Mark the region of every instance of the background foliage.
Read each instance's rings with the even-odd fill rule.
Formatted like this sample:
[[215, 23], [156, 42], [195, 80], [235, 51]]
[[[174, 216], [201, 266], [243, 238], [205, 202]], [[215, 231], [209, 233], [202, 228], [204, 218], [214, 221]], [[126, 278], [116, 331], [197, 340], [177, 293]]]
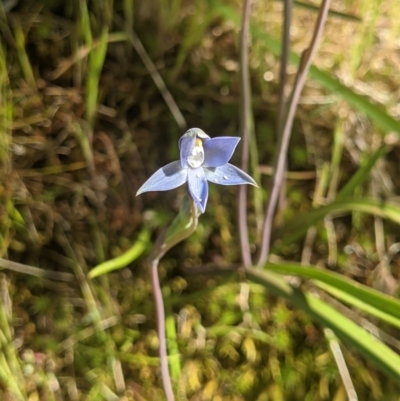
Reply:
[[[3, 2], [0, 8], [0, 160], [1, 164], [0, 287], [0, 396], [6, 400], [162, 400], [155, 313], [145, 258], [158, 231], [176, 215], [183, 192], [150, 193], [135, 199], [137, 188], [159, 167], [178, 157], [177, 140], [188, 127], [198, 126], [210, 135], [237, 135], [239, 102], [238, 45], [242, 3], [233, 0], [217, 1], [154, 0], [150, 1], [21, 0]], [[285, 186], [275, 220], [269, 265], [246, 275], [235, 267], [240, 260], [237, 223], [237, 188], [211, 186], [207, 212], [200, 218], [197, 231], [162, 260], [159, 269], [166, 306], [171, 373], [179, 400], [344, 400], [348, 397], [333, 353], [340, 349], [360, 400], [397, 400], [400, 390], [398, 280], [400, 276], [397, 191], [399, 187], [399, 65], [400, 3], [395, 0], [334, 1], [326, 29], [298, 108], [290, 147]], [[250, 65], [254, 130], [251, 147], [251, 172], [263, 190], [250, 193], [248, 213], [252, 251], [257, 252], [275, 148], [282, 2], [278, 1], [255, 1], [252, 8]], [[291, 35], [292, 51], [288, 82], [292, 83], [301, 51], [309, 41], [318, 4], [295, 2]], [[87, 274], [96, 266], [115, 273], [93, 278]]]

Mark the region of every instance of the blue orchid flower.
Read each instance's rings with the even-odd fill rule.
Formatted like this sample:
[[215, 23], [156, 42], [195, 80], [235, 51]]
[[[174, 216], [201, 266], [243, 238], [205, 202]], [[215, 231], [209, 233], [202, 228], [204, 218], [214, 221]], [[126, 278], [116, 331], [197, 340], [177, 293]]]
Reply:
[[208, 181], [222, 185], [231, 185], [250, 184], [258, 187], [255, 181], [246, 173], [228, 162], [231, 158], [236, 147], [241, 138], [237, 137], [219, 137], [211, 138], [199, 128], [191, 128], [179, 139], [180, 160], [170, 163], [156, 171], [141, 187], [137, 192], [136, 196], [149, 191], [164, 191], [176, 188], [187, 182], [190, 194], [201, 212], [204, 213], [208, 198]]

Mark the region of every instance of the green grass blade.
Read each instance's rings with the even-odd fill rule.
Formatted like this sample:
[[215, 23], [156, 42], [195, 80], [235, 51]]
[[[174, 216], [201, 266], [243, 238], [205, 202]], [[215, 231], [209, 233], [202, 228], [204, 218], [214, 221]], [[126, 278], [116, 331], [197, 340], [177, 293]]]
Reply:
[[334, 272], [322, 269], [316, 266], [304, 266], [299, 264], [288, 262], [266, 264], [265, 269], [281, 274], [298, 276], [304, 278], [315, 280], [317, 285], [328, 292], [342, 300], [383, 320], [400, 328], [400, 300], [373, 289]]
[[134, 2], [130, 0], [124, 0], [123, 2], [123, 6], [125, 21], [128, 30], [131, 31], [134, 29]]
[[321, 289], [328, 293], [339, 300], [347, 304], [355, 307], [385, 322], [398, 328], [400, 328], [400, 319], [381, 310], [364, 301], [353, 294], [350, 294], [335, 287], [320, 281], [313, 281], [313, 283]]
[[93, 38], [91, 30], [89, 11], [88, 12], [87, 2], [84, 0], [80, 0], [79, 4], [80, 14], [80, 29], [85, 41], [86, 45], [89, 47], [91, 47], [93, 43]]
[[[309, 71], [309, 77], [320, 84], [326, 89], [339, 96], [346, 101], [357, 110], [363, 113], [371, 119], [377, 126], [385, 131], [393, 131], [400, 135], [400, 122], [391, 117], [380, 105], [374, 104], [365, 96], [360, 95], [356, 93], [350, 88], [341, 83], [339, 80], [330, 74], [323, 71], [312, 64]], [[264, 43], [274, 55], [279, 56], [280, 54], [280, 44], [278, 40], [264, 33], [259, 28], [254, 30], [260, 35], [264, 37]], [[300, 60], [300, 56], [296, 54], [292, 53], [290, 58], [291, 62], [297, 65]]]
[[88, 278], [92, 279], [94, 278], [125, 267], [141, 256], [146, 249], [150, 239], [150, 231], [147, 229], [143, 229], [139, 235], [137, 241], [133, 244], [131, 248], [121, 255], [115, 258], [102, 263], [93, 268], [88, 274]]
[[100, 77], [104, 62], [107, 50], [108, 40], [108, 29], [104, 28], [100, 37], [99, 44], [97, 48], [93, 48], [89, 56], [89, 63], [87, 79], [86, 116], [88, 122], [91, 129], [93, 128], [94, 121], [97, 109], [98, 101], [99, 87], [99, 83]]
[[390, 220], [400, 225], [400, 209], [397, 205], [386, 202], [367, 199], [350, 199], [352, 200], [338, 201], [319, 208], [302, 215], [286, 225], [283, 229], [278, 232], [276, 236], [283, 239], [284, 243], [291, 243], [305, 234], [308, 228], [316, 224], [323, 219], [326, 215], [331, 214], [335, 215], [340, 214], [347, 214], [351, 212], [360, 212], [369, 214]]
[[358, 187], [369, 177], [369, 173], [375, 165], [378, 160], [386, 154], [387, 150], [387, 146], [382, 146], [377, 149], [372, 155], [365, 157], [360, 167], [357, 171], [346, 184], [339, 192], [336, 197], [336, 200], [342, 200], [349, 196], [353, 194], [354, 190]]
[[16, 401], [24, 401], [27, 399], [25, 395], [22, 394], [22, 388], [19, 387], [17, 382], [8, 365], [7, 361], [3, 352], [0, 352], [0, 381], [5, 389], [10, 392]]
[[326, 197], [330, 200], [334, 199], [336, 196], [338, 183], [341, 172], [340, 168], [342, 157], [344, 144], [344, 140], [343, 121], [339, 119], [336, 121], [333, 138], [333, 146], [331, 160], [329, 170], [329, 175], [328, 179], [329, 183], [328, 190]]
[[212, 14], [197, 12], [192, 14], [185, 33], [179, 47], [179, 51], [176, 57], [175, 65], [174, 65], [170, 74], [170, 81], [173, 82], [177, 79], [182, 66], [190, 53], [190, 49], [197, 44], [201, 43], [204, 37], [204, 33], [210, 24], [214, 17]]
[[245, 271], [248, 279], [265, 287], [275, 294], [282, 297], [311, 316], [315, 321], [325, 327], [329, 328], [343, 341], [348, 345], [352, 346], [358, 353], [376, 365], [376, 367], [400, 384], [400, 356], [383, 343], [352, 321], [324, 302], [312, 295], [294, 288], [285, 282], [282, 278], [271, 272], [261, 271], [258, 269], [249, 269]]
[[109, 38], [108, 29], [105, 25], [101, 32], [100, 38], [97, 46], [94, 46], [93, 36], [92, 32], [88, 7], [86, 1], [80, 0], [80, 25], [81, 33], [84, 38], [86, 46], [91, 50], [88, 57], [88, 63], [86, 83], [86, 106], [85, 115], [90, 129], [92, 131], [98, 103], [99, 83], [100, 77], [106, 55], [108, 42]]
[[168, 359], [170, 368], [171, 376], [174, 382], [177, 382], [181, 376], [181, 370], [182, 372], [181, 363], [181, 355], [179, 351], [178, 340], [175, 318], [171, 304], [166, 304], [165, 306], [166, 316], [165, 320], [166, 330], [166, 335], [168, 347]]
[[30, 88], [36, 88], [36, 82], [34, 74], [31, 63], [29, 59], [28, 54], [26, 51], [25, 35], [19, 22], [15, 22], [14, 27], [14, 36], [15, 44], [22, 71], [25, 79]]
[[[356, 93], [350, 88], [341, 83], [338, 79], [330, 74], [320, 70], [316, 66], [312, 65], [309, 71], [309, 77], [320, 84], [324, 88], [337, 95], [349, 103], [353, 107], [367, 116], [380, 128], [385, 131], [393, 131], [400, 135], [400, 122], [389, 115], [382, 106], [372, 103], [369, 98]], [[269, 51], [279, 58], [281, 47], [280, 41], [264, 32], [264, 28], [253, 23], [251, 27], [252, 36], [257, 40], [262, 41]], [[215, 4], [214, 12], [220, 15], [224, 19], [233, 21], [238, 28], [240, 25], [240, 15], [231, 7], [219, 4]], [[296, 65], [299, 65], [300, 57], [298, 54], [290, 53], [290, 62]]]
[[319, 83], [326, 89], [341, 97], [356, 109], [366, 115], [378, 127], [385, 131], [393, 131], [400, 135], [400, 122], [395, 119], [388, 114], [381, 105], [374, 104], [365, 96], [360, 95], [356, 93], [350, 88], [341, 83], [338, 79], [327, 73], [319, 69], [315, 66], [311, 66], [309, 73], [310, 78]]
[[3, 172], [8, 172], [11, 166], [11, 153], [10, 149], [11, 145], [13, 112], [12, 94], [10, 84], [8, 73], [8, 67], [5, 49], [0, 41], [0, 127], [1, 131], [0, 142], [0, 168], [4, 169]]

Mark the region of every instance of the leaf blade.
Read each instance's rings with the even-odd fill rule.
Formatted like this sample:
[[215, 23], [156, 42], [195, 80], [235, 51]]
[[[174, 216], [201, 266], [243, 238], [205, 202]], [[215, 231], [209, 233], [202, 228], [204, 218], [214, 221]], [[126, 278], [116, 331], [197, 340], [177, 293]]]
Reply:
[[388, 322], [400, 328], [400, 300], [371, 288], [334, 272], [323, 269], [317, 266], [305, 266], [290, 262], [284, 262], [280, 263], [267, 263], [265, 268], [279, 274], [292, 275], [313, 280], [319, 287], [346, 302], [351, 304]]
[[309, 314], [315, 321], [323, 326], [331, 329], [342, 340], [353, 347], [363, 356], [370, 360], [376, 367], [400, 384], [400, 356], [387, 346], [355, 323], [324, 302], [312, 295], [294, 288], [287, 284], [283, 279], [272, 272], [262, 271], [255, 268], [245, 270], [248, 279], [265, 287], [275, 294], [284, 298], [298, 308]]
[[99, 264], [89, 271], [88, 278], [91, 279], [125, 267], [141, 256], [146, 249], [150, 239], [150, 231], [145, 227], [140, 233], [136, 242], [125, 252], [119, 256], [115, 258], [111, 259]]

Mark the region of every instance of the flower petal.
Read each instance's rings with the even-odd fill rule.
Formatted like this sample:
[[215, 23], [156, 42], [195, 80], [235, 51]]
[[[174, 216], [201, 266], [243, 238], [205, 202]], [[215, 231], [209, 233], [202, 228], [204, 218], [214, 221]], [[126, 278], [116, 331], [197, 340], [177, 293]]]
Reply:
[[208, 181], [222, 185], [231, 185], [250, 184], [258, 187], [258, 186], [252, 177], [251, 177], [243, 171], [235, 166], [231, 164], [227, 163], [228, 164], [215, 168], [204, 168], [205, 176]]
[[205, 157], [203, 167], [219, 167], [225, 165], [230, 160], [237, 145], [240, 140], [240, 137], [218, 137], [207, 140], [203, 145]]
[[206, 206], [208, 198], [208, 185], [203, 168], [200, 168], [194, 169], [188, 169], [188, 183], [189, 191], [192, 197], [202, 213], [204, 213]]
[[187, 181], [188, 170], [183, 168], [182, 168], [180, 160], [170, 163], [156, 171], [138, 190], [136, 196], [142, 193], [150, 191], [164, 191], [168, 190], [173, 189], [183, 184]]
[[196, 137], [194, 136], [185, 136], [186, 134], [185, 135], [181, 137], [178, 144], [179, 144], [180, 152], [180, 158], [181, 166], [183, 167], [187, 167], [187, 160], [191, 153], [195, 145]]

